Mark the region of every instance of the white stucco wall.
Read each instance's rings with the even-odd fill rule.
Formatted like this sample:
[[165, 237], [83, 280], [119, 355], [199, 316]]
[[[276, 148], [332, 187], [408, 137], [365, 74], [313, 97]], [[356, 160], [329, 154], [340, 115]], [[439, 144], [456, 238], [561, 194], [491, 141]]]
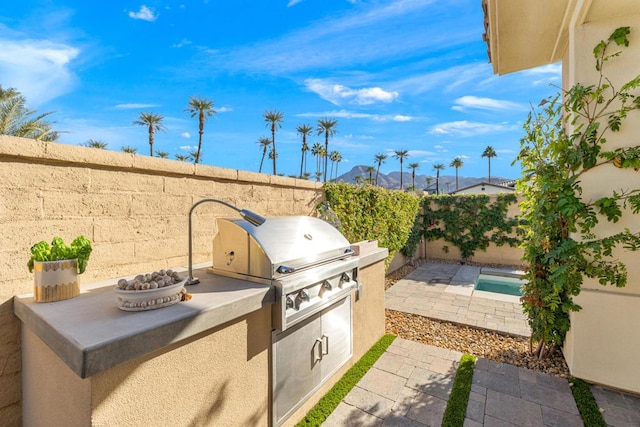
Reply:
[[[566, 359], [573, 375], [584, 379], [635, 392], [640, 392], [640, 373], [634, 355], [640, 352], [640, 257], [640, 253], [621, 249], [614, 252], [614, 258], [624, 261], [628, 270], [628, 285], [624, 288], [605, 287], [588, 278], [584, 283], [581, 294], [574, 299], [583, 309], [571, 316], [572, 326], [564, 348]], [[609, 19], [585, 23], [570, 30], [569, 48], [565, 58], [563, 82], [567, 88], [578, 82], [585, 84], [596, 84], [598, 75], [594, 67], [593, 47], [601, 40], [606, 39], [617, 27], [631, 26], [630, 45], [620, 57], [613, 59], [605, 65], [604, 73], [617, 88], [640, 73], [638, 62], [640, 55], [640, 14], [632, 14], [621, 18]], [[582, 176], [583, 199], [589, 201], [608, 195], [615, 191], [640, 188], [640, 173], [630, 169], [618, 169], [609, 163], [592, 169]], [[633, 111], [624, 122], [620, 132], [607, 134], [606, 150], [639, 145], [640, 111]], [[640, 232], [640, 217], [627, 213], [617, 224], [611, 224], [603, 220], [596, 230], [597, 235], [603, 237], [628, 228], [633, 232]], [[621, 49], [614, 45], [611, 52]]]

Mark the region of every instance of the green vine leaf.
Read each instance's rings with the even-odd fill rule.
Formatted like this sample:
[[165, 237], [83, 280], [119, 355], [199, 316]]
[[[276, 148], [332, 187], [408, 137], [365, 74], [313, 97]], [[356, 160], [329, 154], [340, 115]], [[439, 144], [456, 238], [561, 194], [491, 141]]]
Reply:
[[[569, 312], [581, 310], [572, 298], [579, 294], [584, 278], [593, 278], [603, 285], [624, 286], [628, 280], [626, 266], [612, 258], [615, 249], [640, 250], [640, 233], [632, 233], [628, 230], [600, 238], [594, 231], [601, 221], [616, 223], [629, 212], [636, 214], [640, 213], [640, 189], [613, 191], [590, 203], [582, 198], [581, 177], [585, 171], [609, 163], [618, 168], [632, 168], [640, 171], [640, 145], [609, 150], [602, 149], [607, 142], [606, 133], [620, 131], [629, 112], [640, 107], [637, 96], [629, 92], [640, 87], [640, 75], [623, 85], [617, 92], [602, 71], [605, 63], [619, 56], [622, 52], [606, 53], [611, 45], [628, 46], [629, 27], [621, 27], [594, 47], [595, 67], [600, 75], [599, 84], [587, 86], [578, 84], [549, 100], [530, 113], [524, 125], [525, 135], [521, 140], [521, 149], [518, 157], [523, 169], [523, 177], [516, 185], [524, 197], [521, 203], [524, 257], [526, 264], [523, 310], [527, 315], [533, 338], [543, 344], [541, 348], [562, 344], [570, 327]], [[566, 133], [567, 123], [574, 127], [570, 134]], [[581, 233], [578, 241], [572, 238], [573, 233]]]

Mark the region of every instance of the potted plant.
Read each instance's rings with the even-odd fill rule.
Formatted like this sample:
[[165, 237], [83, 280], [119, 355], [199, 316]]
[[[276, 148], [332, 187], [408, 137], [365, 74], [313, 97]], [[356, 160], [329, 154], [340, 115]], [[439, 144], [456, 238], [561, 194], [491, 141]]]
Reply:
[[34, 302], [51, 302], [76, 297], [79, 293], [79, 282], [78, 275], [84, 273], [92, 250], [91, 243], [86, 237], [81, 235], [76, 238], [70, 245], [65, 244], [62, 238], [55, 236], [51, 244], [45, 241], [41, 241], [31, 247], [31, 257], [28, 262], [29, 272], [35, 272], [34, 279]]

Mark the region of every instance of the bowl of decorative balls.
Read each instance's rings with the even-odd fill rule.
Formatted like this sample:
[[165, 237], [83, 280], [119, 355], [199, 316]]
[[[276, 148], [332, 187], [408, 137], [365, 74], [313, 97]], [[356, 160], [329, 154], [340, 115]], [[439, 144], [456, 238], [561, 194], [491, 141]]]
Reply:
[[183, 290], [187, 279], [180, 276], [177, 272], [170, 270], [160, 270], [152, 273], [140, 274], [130, 280], [124, 279], [120, 279], [114, 289], [117, 295], [117, 305], [119, 309], [126, 311], [143, 311], [156, 309], [166, 307], [181, 301], [190, 299], [188, 294]]

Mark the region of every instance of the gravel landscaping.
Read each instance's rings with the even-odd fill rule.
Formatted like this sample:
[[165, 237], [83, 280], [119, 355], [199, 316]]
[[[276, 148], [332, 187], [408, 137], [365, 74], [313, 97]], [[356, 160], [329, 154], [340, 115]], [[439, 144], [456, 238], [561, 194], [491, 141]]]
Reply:
[[[568, 368], [560, 351], [556, 351], [553, 355], [542, 360], [538, 360], [529, 353], [529, 339], [522, 337], [509, 336], [490, 331], [438, 320], [431, 319], [427, 317], [391, 310], [386, 310], [386, 332], [405, 339], [471, 354], [498, 362], [510, 364], [563, 377], [570, 377]], [[386, 290], [424, 262], [444, 262], [440, 260], [422, 260], [415, 261], [413, 265], [406, 265], [388, 275], [386, 279]]]

